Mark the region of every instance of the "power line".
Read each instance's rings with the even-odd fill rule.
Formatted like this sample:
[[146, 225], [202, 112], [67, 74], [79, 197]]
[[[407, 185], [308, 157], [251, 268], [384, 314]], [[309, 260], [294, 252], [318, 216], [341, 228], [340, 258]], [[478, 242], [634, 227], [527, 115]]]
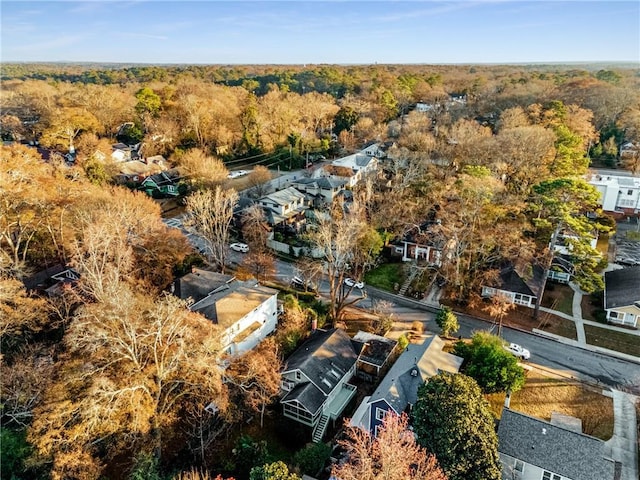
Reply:
[[269, 153], [263, 153], [261, 154], [260, 154], [248, 157], [237, 159], [231, 160], [227, 162], [225, 162], [225, 165], [233, 163], [243, 162], [241, 161], [249, 160], [263, 156], [269, 155], [267, 154]]

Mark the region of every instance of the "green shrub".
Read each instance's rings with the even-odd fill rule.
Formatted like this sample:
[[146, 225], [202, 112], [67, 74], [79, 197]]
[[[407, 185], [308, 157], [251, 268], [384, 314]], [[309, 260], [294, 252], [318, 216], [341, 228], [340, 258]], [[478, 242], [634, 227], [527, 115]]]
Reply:
[[27, 478], [19, 476], [24, 473], [24, 460], [31, 454], [31, 448], [26, 439], [26, 432], [22, 430], [15, 431], [7, 428], [0, 428], [0, 443], [2, 450], [0, 457], [0, 470], [3, 478], [19, 480], [21, 478]]
[[299, 468], [302, 473], [307, 475], [316, 476], [324, 466], [331, 454], [331, 448], [329, 445], [322, 443], [312, 443], [305, 446], [295, 454], [293, 460], [294, 464]]

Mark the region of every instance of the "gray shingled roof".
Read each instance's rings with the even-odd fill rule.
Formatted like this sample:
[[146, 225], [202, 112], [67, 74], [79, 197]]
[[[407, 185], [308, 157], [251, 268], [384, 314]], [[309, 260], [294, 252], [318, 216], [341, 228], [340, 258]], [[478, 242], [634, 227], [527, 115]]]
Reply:
[[545, 421], [505, 408], [504, 407], [498, 429], [499, 452], [527, 463], [574, 480], [614, 480], [614, 462], [610, 459], [604, 457], [604, 441], [559, 427]]
[[[417, 400], [417, 392], [419, 387], [429, 378], [437, 374], [439, 370], [453, 373], [457, 373], [464, 359], [442, 351], [444, 343], [436, 334], [427, 338], [420, 344], [409, 344], [391, 368], [371, 397], [369, 403], [384, 399], [398, 413], [402, 413], [408, 404], [415, 404]], [[412, 376], [414, 369], [417, 374]]]
[[532, 267], [532, 277], [525, 280], [512, 266], [503, 269], [500, 273], [500, 277], [501, 285], [498, 287], [503, 290], [537, 297], [540, 291], [544, 274], [544, 270], [540, 267], [536, 265]]
[[364, 167], [371, 163], [373, 157], [371, 157], [365, 154], [357, 154], [355, 158], [355, 164], [358, 166]]
[[303, 194], [293, 187], [288, 187], [286, 188], [261, 197], [260, 201], [268, 202], [272, 202], [278, 205], [282, 205], [284, 206], [304, 198]]
[[316, 330], [286, 361], [283, 373], [299, 370], [311, 381], [297, 386], [281, 400], [285, 402], [296, 399], [312, 412], [317, 411], [317, 405], [321, 405], [327, 396], [356, 362], [358, 355], [350, 338], [343, 330], [335, 328], [330, 330]]
[[636, 302], [640, 302], [640, 266], [636, 266], [605, 272], [605, 308], [608, 309], [629, 306]]
[[183, 276], [174, 283], [174, 289], [173, 294], [184, 300], [191, 298], [194, 302], [198, 302], [207, 296], [212, 292], [233, 280], [233, 276], [195, 268], [192, 273]]
[[397, 341], [368, 332], [358, 331], [352, 340], [355, 342], [359, 342], [362, 346], [359, 356], [359, 360], [379, 367], [383, 366], [397, 345]]
[[347, 182], [343, 179], [337, 179], [329, 177], [320, 177], [318, 178], [302, 178], [294, 182], [294, 185], [304, 186], [308, 186], [322, 189], [327, 190], [332, 190], [335, 188], [342, 188]]
[[312, 382], [305, 382], [297, 385], [282, 398], [282, 402], [290, 402], [296, 400], [308, 411], [313, 415], [321, 408], [326, 397]]

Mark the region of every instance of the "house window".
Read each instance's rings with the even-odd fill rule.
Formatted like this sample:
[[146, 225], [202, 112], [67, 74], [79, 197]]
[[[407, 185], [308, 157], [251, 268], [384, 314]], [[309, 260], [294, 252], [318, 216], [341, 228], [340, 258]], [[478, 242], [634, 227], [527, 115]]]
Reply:
[[633, 190], [629, 189], [627, 192], [627, 194], [628, 196], [632, 196], [633, 194]]
[[514, 303], [521, 305], [529, 305], [531, 301], [531, 297], [527, 295], [517, 294], [515, 294], [514, 299]]
[[376, 412], [375, 414], [376, 420], [382, 421], [385, 418], [386, 410], [380, 408], [376, 408]]
[[294, 382], [289, 381], [287, 380], [283, 380], [282, 383], [282, 390], [289, 391], [295, 386]]
[[545, 471], [543, 471], [542, 480], [562, 480], [562, 477], [559, 475], [551, 472]]
[[615, 311], [610, 311], [609, 314], [609, 318], [612, 319], [623, 319], [624, 317], [624, 313], [619, 312]]
[[515, 462], [514, 467], [514, 471], [521, 473], [525, 472], [524, 471], [524, 462], [520, 460], [516, 459]]

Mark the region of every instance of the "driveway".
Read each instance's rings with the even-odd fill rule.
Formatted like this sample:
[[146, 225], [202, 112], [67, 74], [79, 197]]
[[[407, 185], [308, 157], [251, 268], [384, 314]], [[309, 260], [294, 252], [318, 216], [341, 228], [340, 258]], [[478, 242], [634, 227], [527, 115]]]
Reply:
[[612, 390], [611, 394], [614, 404], [614, 433], [612, 438], [605, 443], [607, 454], [622, 465], [620, 480], [636, 480], [640, 478], [638, 473], [637, 440], [637, 424], [635, 404], [638, 400], [636, 396], [616, 390]]

